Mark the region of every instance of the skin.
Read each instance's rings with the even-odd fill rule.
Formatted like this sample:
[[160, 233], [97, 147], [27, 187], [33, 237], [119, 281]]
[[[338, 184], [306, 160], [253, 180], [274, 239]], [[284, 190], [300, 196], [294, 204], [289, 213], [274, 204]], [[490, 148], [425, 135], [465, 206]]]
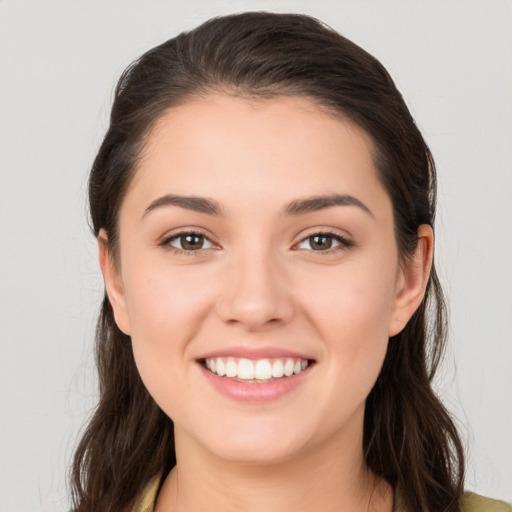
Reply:
[[[400, 258], [394, 237], [392, 204], [376, 175], [370, 138], [352, 123], [324, 112], [307, 99], [295, 97], [255, 100], [218, 94], [190, 102], [165, 113], [156, 124], [119, 213], [119, 247], [114, 264], [104, 231], [99, 236], [100, 262], [118, 327], [131, 336], [136, 363], [145, 385], [158, 404], [175, 421], [177, 466], [166, 479], [156, 507], [157, 512], [202, 510], [287, 511], [392, 510], [392, 489], [365, 469], [362, 452], [362, 432], [365, 401], [379, 373], [390, 337], [401, 331], [422, 300], [432, 260], [433, 236], [429, 226], [420, 226], [417, 252], [406, 264]], [[235, 400], [219, 393], [205, 379], [197, 359], [207, 352], [241, 347], [271, 347], [297, 351], [316, 361], [300, 385], [277, 399], [257, 403]], [[293, 200], [334, 193], [352, 196], [366, 206], [338, 205], [300, 215], [284, 215], [283, 210]], [[165, 194], [206, 197], [219, 203], [224, 214], [215, 216], [171, 205], [147, 208]], [[179, 238], [169, 241], [172, 236], [191, 229], [205, 236], [202, 249], [176, 255], [172, 248], [183, 248]], [[344, 237], [349, 245], [327, 239], [333, 245], [322, 253], [308, 236], [328, 231]]]

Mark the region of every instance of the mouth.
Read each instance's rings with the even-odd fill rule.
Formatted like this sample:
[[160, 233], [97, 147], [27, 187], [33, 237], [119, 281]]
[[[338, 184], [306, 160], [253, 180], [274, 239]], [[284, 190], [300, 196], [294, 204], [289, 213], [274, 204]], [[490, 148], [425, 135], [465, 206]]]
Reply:
[[213, 357], [200, 360], [200, 364], [207, 370], [213, 374], [224, 378], [243, 383], [267, 384], [280, 380], [288, 378], [301, 373], [314, 364], [313, 360], [289, 357], [279, 358], [265, 358], [253, 360], [245, 358], [227, 357]]

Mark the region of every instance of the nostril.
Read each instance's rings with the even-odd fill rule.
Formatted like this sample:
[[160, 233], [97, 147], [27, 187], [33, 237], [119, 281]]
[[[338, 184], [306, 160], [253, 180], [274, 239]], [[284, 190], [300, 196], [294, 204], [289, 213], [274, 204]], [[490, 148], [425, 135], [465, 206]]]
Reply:
[[226, 298], [217, 302], [216, 309], [218, 315], [223, 322], [233, 325], [240, 324], [244, 326], [248, 329], [255, 329], [263, 327], [277, 326], [290, 320], [294, 314], [294, 308], [290, 301], [285, 297], [266, 297], [262, 296], [258, 297], [239, 294], [230, 299]]

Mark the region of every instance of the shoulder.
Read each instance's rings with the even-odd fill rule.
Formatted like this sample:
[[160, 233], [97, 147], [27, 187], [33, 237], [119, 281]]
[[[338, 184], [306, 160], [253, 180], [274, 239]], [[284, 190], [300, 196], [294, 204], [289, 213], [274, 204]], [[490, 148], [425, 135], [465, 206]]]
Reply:
[[[465, 492], [460, 501], [460, 512], [512, 512], [512, 505], [509, 504], [503, 501], [491, 499], [471, 492]], [[394, 512], [406, 512], [401, 502], [399, 493], [395, 493], [395, 505]]]
[[[512, 512], [512, 506], [506, 502], [485, 497], [471, 492], [466, 492], [461, 500], [461, 512]], [[148, 484], [133, 508], [133, 512], [153, 512], [156, 495], [159, 486], [160, 478], [155, 476]], [[397, 510], [401, 510], [398, 506]]]
[[141, 495], [137, 500], [131, 512], [153, 512], [154, 504], [160, 481], [160, 477], [154, 477], [148, 484]]
[[512, 512], [512, 505], [508, 504], [505, 502], [481, 496], [474, 493], [466, 492], [461, 500], [461, 512]]

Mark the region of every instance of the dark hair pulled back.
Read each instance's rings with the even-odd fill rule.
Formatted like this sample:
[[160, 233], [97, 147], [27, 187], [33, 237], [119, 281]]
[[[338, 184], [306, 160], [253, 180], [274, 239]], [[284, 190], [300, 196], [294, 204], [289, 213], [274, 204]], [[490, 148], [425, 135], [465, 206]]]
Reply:
[[[89, 185], [90, 212], [95, 236], [105, 228], [114, 259], [117, 251], [117, 216], [150, 130], [167, 109], [213, 92], [265, 98], [299, 95], [309, 98], [319, 106], [358, 125], [373, 139], [376, 173], [390, 196], [393, 207], [396, 239], [401, 256], [406, 260], [416, 248], [418, 227], [422, 224], [434, 225], [436, 197], [436, 175], [432, 156], [391, 77], [377, 60], [355, 44], [313, 18], [301, 15], [254, 12], [215, 18], [148, 51], [125, 70], [117, 86], [108, 130], [92, 167]], [[363, 447], [367, 467], [398, 489], [405, 509], [419, 512], [436, 511], [455, 512], [462, 494], [464, 469], [462, 445], [454, 423], [430, 386], [442, 355], [446, 336], [445, 304], [434, 266], [423, 302], [402, 332], [391, 339], [381, 373], [366, 402]], [[129, 337], [118, 330], [109, 301], [105, 294], [96, 333], [96, 353], [100, 384], [100, 400], [76, 451], [72, 471], [73, 509], [78, 512], [128, 511], [146, 484], [155, 475], [166, 475], [175, 464], [172, 422], [158, 407], [145, 388], [136, 369]]]

